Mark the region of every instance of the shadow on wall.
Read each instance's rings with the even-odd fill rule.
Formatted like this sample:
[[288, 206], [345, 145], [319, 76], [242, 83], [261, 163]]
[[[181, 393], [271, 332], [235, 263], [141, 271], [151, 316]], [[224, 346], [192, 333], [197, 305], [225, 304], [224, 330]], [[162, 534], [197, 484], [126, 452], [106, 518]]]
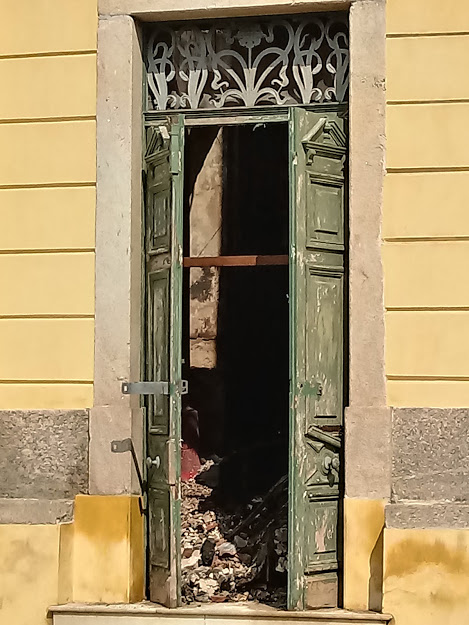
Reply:
[[384, 528], [379, 535], [371, 553], [370, 560], [370, 574], [368, 590], [368, 605], [370, 610], [381, 612], [383, 605], [383, 582], [384, 560]]

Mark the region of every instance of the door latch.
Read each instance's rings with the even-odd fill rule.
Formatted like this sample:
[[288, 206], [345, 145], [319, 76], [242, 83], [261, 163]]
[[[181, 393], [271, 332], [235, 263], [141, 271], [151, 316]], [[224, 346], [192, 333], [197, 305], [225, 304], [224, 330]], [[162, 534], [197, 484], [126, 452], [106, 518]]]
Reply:
[[162, 381], [122, 382], [122, 393], [126, 395], [132, 394], [145, 395], [172, 395], [177, 389], [182, 396], [188, 393], [188, 380], [181, 380], [177, 385]]
[[157, 469], [161, 466], [161, 459], [158, 455], [154, 458], [148, 457], [146, 459], [146, 464], [148, 469], [152, 468], [153, 467]]

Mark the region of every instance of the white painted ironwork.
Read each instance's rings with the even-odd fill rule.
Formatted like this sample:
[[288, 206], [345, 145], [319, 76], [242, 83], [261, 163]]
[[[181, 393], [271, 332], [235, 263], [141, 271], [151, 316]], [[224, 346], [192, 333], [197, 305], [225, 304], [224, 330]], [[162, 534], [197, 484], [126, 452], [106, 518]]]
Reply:
[[341, 13], [324, 15], [313, 15], [265, 20], [234, 20], [202, 25], [191, 22], [183, 24], [154, 24], [149, 31], [146, 62], [148, 86], [148, 106], [150, 110], [217, 108], [243, 106], [308, 104], [317, 102], [346, 101], [348, 92], [349, 54], [347, 16]]

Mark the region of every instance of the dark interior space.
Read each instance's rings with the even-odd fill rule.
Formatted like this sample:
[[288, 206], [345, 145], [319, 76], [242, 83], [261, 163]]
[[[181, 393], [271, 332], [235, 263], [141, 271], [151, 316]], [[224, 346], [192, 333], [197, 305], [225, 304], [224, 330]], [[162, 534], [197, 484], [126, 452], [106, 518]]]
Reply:
[[[199, 411], [200, 450], [203, 455], [225, 455], [246, 447], [280, 439], [284, 445], [287, 439], [288, 387], [288, 267], [284, 265], [258, 266], [203, 267], [198, 279], [191, 278], [192, 268], [184, 270], [184, 332], [183, 345], [184, 375], [189, 381], [190, 394], [184, 400]], [[285, 124], [266, 124], [219, 127], [192, 127], [186, 138], [185, 169], [186, 173], [184, 240], [184, 257], [194, 256], [190, 249], [192, 230], [200, 225], [189, 220], [194, 192], [194, 183], [204, 166], [207, 155], [218, 133], [222, 134], [221, 165], [221, 193], [217, 199], [220, 204], [220, 230], [219, 255], [224, 256], [261, 255], [286, 255], [288, 251], [288, 204], [287, 129]], [[196, 367], [191, 362], [190, 299], [203, 301], [209, 297], [212, 284], [210, 280], [216, 270], [218, 277], [216, 325], [216, 367]], [[208, 175], [206, 184], [213, 184], [213, 176]], [[203, 250], [197, 256], [212, 256]], [[211, 231], [204, 236], [209, 239]]]
[[183, 377], [189, 381], [189, 393], [183, 397], [182, 504], [182, 592], [185, 602], [257, 600], [281, 607], [285, 604], [286, 579], [289, 357], [288, 306], [288, 140], [286, 124], [272, 124], [190, 128], [186, 135], [185, 172], [183, 331]]
[[288, 433], [288, 266], [275, 267], [255, 267], [225, 268], [221, 269], [220, 316], [220, 365], [223, 372], [225, 392], [225, 426], [223, 455], [235, 454], [237, 467], [228, 486], [226, 497], [247, 498], [263, 493], [287, 471]]
[[228, 165], [223, 172], [223, 220], [222, 253], [227, 255], [246, 254], [288, 254], [288, 216], [289, 212], [287, 151], [288, 147], [287, 127], [283, 124], [264, 124], [260, 125], [231, 126], [224, 129], [224, 160]]

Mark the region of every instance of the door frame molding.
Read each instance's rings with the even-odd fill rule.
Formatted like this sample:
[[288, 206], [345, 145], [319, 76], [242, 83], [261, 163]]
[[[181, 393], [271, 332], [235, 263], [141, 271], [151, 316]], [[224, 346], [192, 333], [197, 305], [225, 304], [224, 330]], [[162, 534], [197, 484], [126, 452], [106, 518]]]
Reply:
[[[338, 10], [350, 9], [349, 181], [349, 404], [345, 416], [345, 497], [386, 500], [390, 497], [390, 410], [386, 406], [384, 343], [384, 307], [381, 247], [382, 204], [385, 161], [385, 0], [213, 0], [208, 9], [205, 0], [99, 0], [97, 118], [96, 291], [94, 405], [90, 414], [90, 493], [108, 495], [139, 493], [139, 487], [129, 454], [111, 454], [110, 440], [132, 437], [137, 453], [141, 459], [144, 429], [138, 396], [121, 395], [121, 382], [138, 380], [140, 376], [142, 263], [141, 252], [142, 85], [143, 65], [137, 19], [158, 20], [205, 18]], [[345, 577], [347, 581], [347, 546], [345, 542]]]

